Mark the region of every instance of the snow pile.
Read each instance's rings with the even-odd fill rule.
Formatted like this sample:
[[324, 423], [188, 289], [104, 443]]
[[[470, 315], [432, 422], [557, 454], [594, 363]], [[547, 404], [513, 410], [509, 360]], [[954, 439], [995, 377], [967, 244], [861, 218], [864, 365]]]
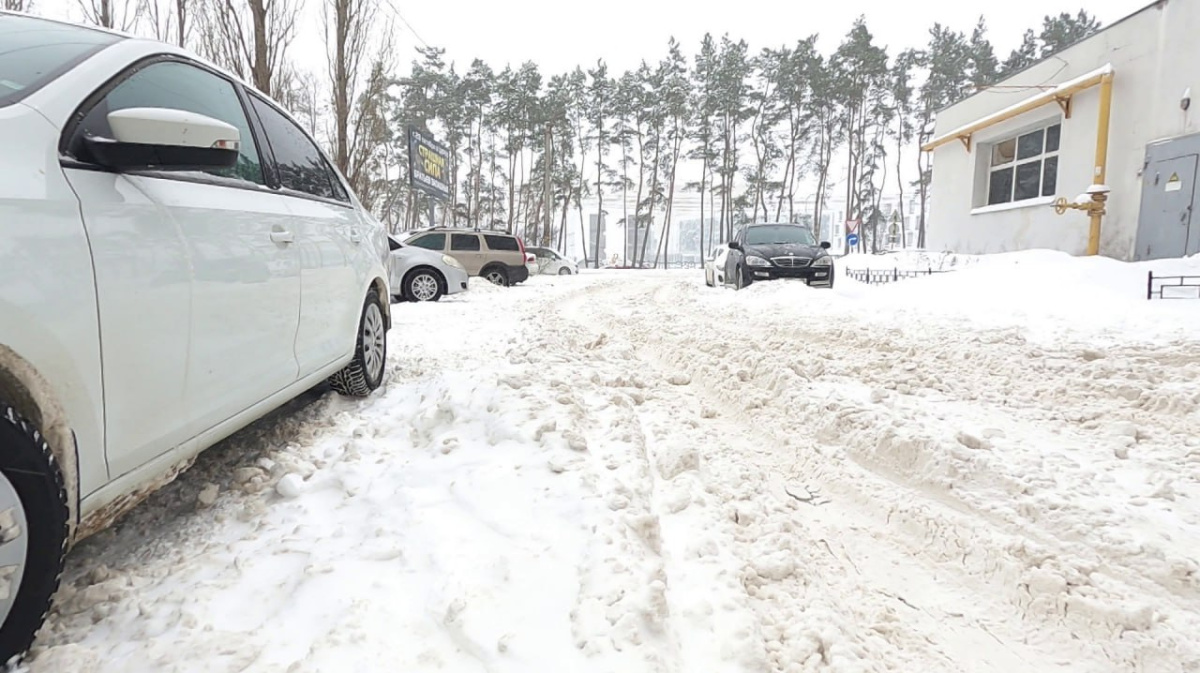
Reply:
[[860, 270], [885, 271], [899, 270], [904, 271], [946, 271], [958, 269], [978, 261], [979, 256], [958, 254], [946, 251], [941, 252], [921, 249], [906, 249], [876, 254], [854, 253], [838, 259], [836, 263], [839, 268]]
[[1102, 257], [1075, 257], [1054, 251], [1033, 251], [983, 256], [955, 272], [908, 279], [867, 289], [845, 277], [835, 292], [842, 298], [860, 300], [862, 309], [895, 319], [895, 311], [916, 311], [993, 327], [1020, 326], [1033, 338], [1057, 339], [1073, 333], [1120, 333], [1121, 337], [1148, 340], [1189, 339], [1200, 333], [1200, 301], [1146, 299], [1148, 274], [1200, 276], [1200, 256], [1184, 259], [1129, 263]]

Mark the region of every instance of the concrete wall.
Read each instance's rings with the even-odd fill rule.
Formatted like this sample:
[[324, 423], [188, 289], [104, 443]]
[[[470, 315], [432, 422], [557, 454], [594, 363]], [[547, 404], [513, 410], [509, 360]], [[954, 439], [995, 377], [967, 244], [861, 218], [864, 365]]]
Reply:
[[[999, 84], [1006, 88], [983, 91], [937, 114], [935, 137], [1038, 94], [1039, 88], [1008, 88], [1056, 85], [1112, 63], [1114, 74], [1107, 183], [1112, 190], [1101, 240], [1101, 254], [1122, 259], [1131, 259], [1136, 235], [1145, 147], [1152, 141], [1200, 131], [1200, 67], [1195, 36], [1200, 34], [1200, 0], [1163, 0]], [[1060, 108], [1053, 103], [975, 134], [970, 153], [957, 141], [935, 149], [927, 248], [969, 253], [988, 253], [1048, 247], [1078, 255], [1087, 251], [1088, 217], [1074, 210], [1060, 216], [1048, 205], [1054, 197], [986, 207], [988, 154], [992, 143], [1062, 116]], [[1063, 119], [1056, 195], [1072, 199], [1092, 185], [1099, 93], [1098, 87], [1074, 96], [1070, 119]], [[1196, 100], [1189, 112], [1180, 109], [1180, 98], [1189, 86]]]

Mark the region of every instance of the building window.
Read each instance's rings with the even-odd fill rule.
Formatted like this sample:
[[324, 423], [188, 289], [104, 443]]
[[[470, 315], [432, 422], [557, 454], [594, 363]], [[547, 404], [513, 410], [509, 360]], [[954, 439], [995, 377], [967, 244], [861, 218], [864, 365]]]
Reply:
[[1004, 204], [1054, 195], [1056, 191], [1058, 156], [1062, 124], [1056, 124], [1027, 133], [991, 145], [988, 191], [988, 205]]

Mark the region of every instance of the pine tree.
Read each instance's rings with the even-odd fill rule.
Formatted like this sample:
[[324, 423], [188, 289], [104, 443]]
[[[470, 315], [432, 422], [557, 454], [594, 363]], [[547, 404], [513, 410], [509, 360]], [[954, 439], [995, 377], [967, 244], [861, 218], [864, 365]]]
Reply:
[[1099, 30], [1101, 26], [1100, 22], [1082, 9], [1074, 16], [1064, 12], [1054, 16], [1044, 16], [1043, 26], [1038, 38], [1041, 44], [1039, 56], [1044, 58], [1063, 50]]

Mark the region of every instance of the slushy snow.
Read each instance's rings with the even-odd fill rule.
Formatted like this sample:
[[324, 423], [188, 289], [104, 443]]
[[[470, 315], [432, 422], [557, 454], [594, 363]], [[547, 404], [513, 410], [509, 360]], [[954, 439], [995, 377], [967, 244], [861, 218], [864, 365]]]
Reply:
[[26, 669], [41, 672], [601, 671], [707, 673], [1050, 671], [1168, 673], [1200, 670], [1200, 301], [1145, 301], [1145, 271], [1200, 274], [1200, 259], [1139, 265], [1034, 251], [976, 258], [953, 272], [870, 287], [840, 276], [833, 292], [785, 282], [754, 285], [742, 292], [705, 288], [700, 271], [609, 271], [545, 278], [504, 290], [473, 280], [470, 292], [434, 304], [396, 305], [387, 388], [360, 402], [317, 391], [201, 456], [197, 465], [118, 524], [73, 551], [56, 606]]

